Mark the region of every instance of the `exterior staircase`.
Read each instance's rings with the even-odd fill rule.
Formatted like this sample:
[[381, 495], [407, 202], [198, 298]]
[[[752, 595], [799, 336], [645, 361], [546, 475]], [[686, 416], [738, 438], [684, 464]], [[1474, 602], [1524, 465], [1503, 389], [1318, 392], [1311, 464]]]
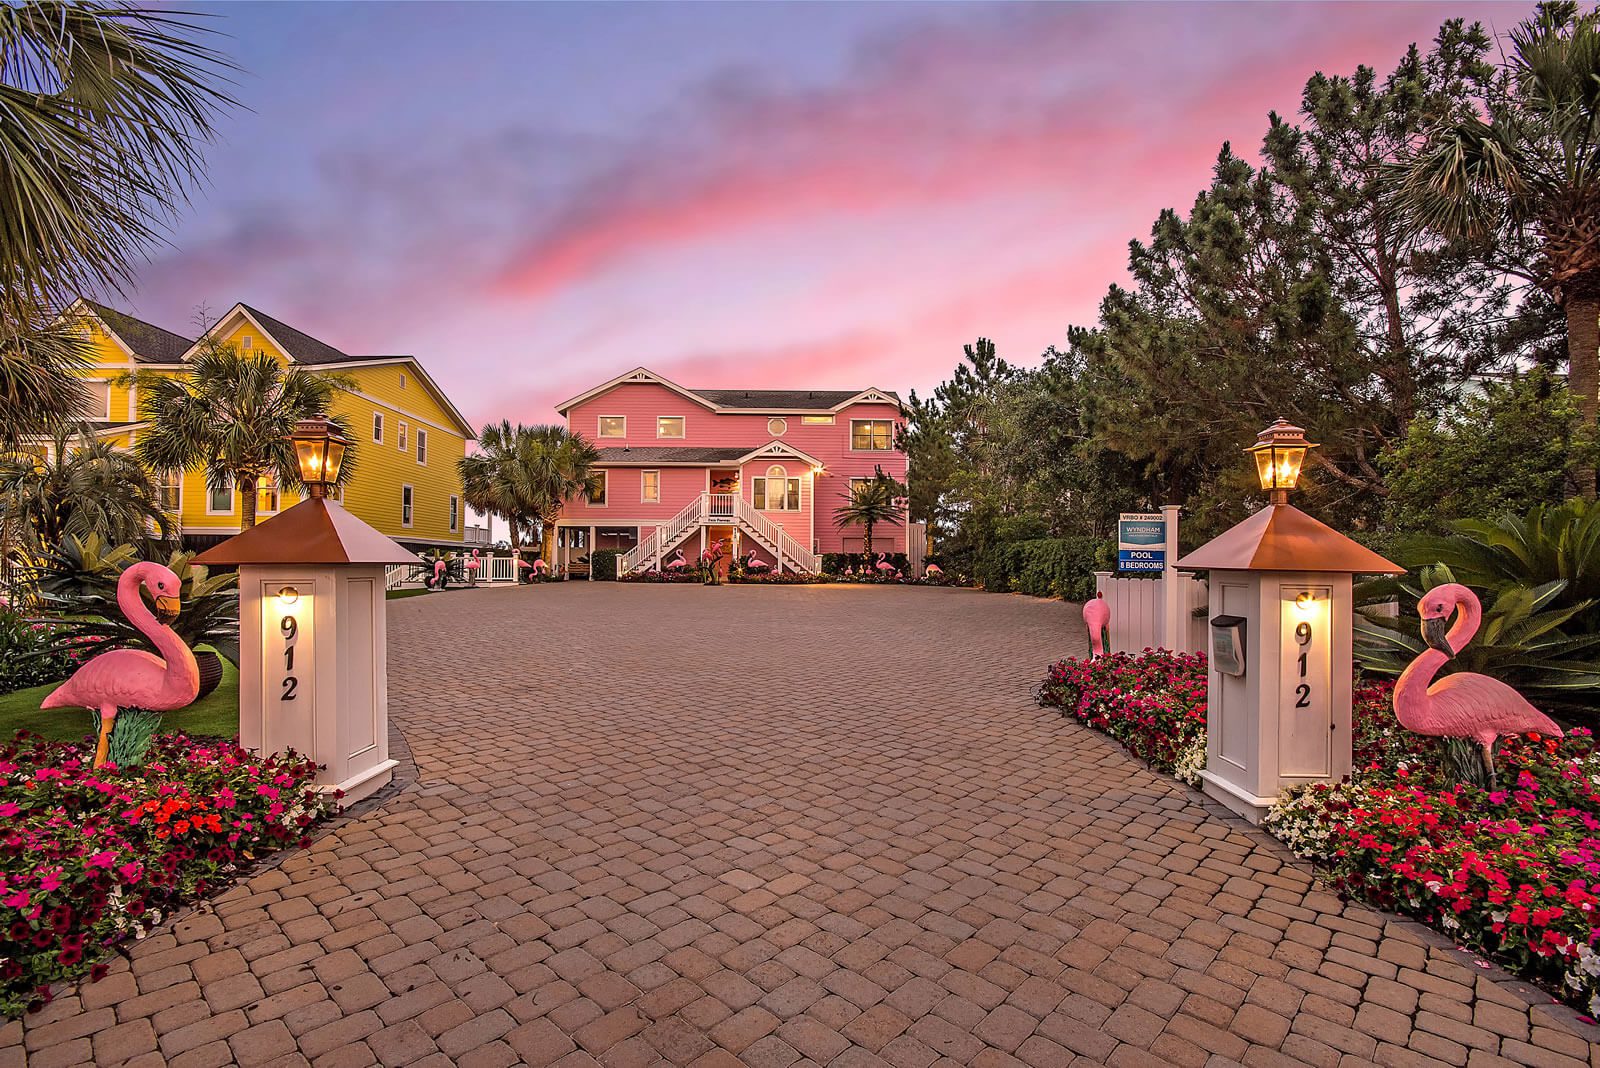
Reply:
[[822, 558], [794, 538], [737, 494], [705, 492], [699, 495], [674, 517], [658, 527], [634, 548], [618, 558], [618, 574], [624, 575], [654, 568], [693, 533], [706, 526], [733, 526], [772, 554], [777, 562], [777, 571], [820, 572]]

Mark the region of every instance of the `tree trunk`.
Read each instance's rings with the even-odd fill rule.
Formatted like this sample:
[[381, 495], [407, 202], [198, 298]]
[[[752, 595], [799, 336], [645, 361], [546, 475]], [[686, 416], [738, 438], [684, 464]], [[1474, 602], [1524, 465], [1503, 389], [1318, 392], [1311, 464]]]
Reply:
[[[1600, 294], [1570, 297], [1565, 303], [1569, 363], [1568, 388], [1577, 396], [1585, 426], [1594, 427], [1600, 407]], [[1583, 465], [1574, 471], [1579, 491], [1586, 499], [1594, 499], [1596, 494], [1596, 472], [1593, 466]]]
[[257, 498], [257, 479], [253, 476], [240, 476], [238, 480], [239, 491], [242, 495], [241, 510], [241, 530], [247, 530], [256, 526]]
[[556, 566], [554, 558], [555, 554], [555, 547], [556, 531], [554, 522], [549, 520], [541, 520], [541, 558], [552, 573]]
[[873, 551], [872, 542], [873, 524], [869, 522], [864, 524], [864, 553], [870, 557]]

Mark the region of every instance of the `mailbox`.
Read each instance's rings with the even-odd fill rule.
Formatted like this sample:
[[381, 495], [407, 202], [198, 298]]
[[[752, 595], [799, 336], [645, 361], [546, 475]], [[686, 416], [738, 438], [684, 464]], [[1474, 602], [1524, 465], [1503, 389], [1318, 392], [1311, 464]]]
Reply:
[[1212, 639], [1211, 662], [1219, 673], [1234, 676], [1245, 675], [1245, 637], [1246, 617], [1234, 615], [1217, 615], [1210, 620]]
[[1352, 767], [1353, 575], [1357, 573], [1397, 573], [1404, 570], [1285, 503], [1268, 506], [1180, 561], [1181, 568], [1209, 570], [1212, 649], [1208, 677], [1206, 769], [1201, 773], [1204, 792], [1252, 822], [1259, 822], [1284, 787], [1307, 782], [1336, 782], [1349, 775]]

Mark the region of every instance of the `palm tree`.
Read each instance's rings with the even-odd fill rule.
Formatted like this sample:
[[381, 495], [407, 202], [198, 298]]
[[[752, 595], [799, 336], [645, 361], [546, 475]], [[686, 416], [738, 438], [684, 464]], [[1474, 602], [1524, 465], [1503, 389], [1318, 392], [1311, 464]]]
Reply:
[[[1548, 292], [1565, 311], [1570, 383], [1587, 421], [1593, 424], [1600, 409], [1600, 11], [1579, 15], [1576, 2], [1541, 4], [1536, 13], [1510, 32], [1512, 49], [1501, 78], [1485, 102], [1485, 112], [1437, 130], [1423, 149], [1399, 168], [1393, 184], [1404, 219], [1415, 229], [1432, 229], [1448, 237], [1512, 244], [1531, 237], [1541, 251], [1535, 263], [1512, 267]], [[1584, 495], [1594, 497], [1596, 474], [1591, 466], [1582, 477]]]
[[179, 208], [202, 170], [201, 147], [214, 136], [214, 120], [234, 103], [219, 86], [232, 64], [199, 40], [206, 31], [194, 17], [158, 10], [46, 0], [0, 7], [0, 279], [0, 440], [15, 442], [82, 415], [88, 401], [74, 375], [88, 359], [86, 342], [69, 325], [56, 322], [56, 312], [83, 290], [121, 290]]
[[15, 545], [29, 556], [54, 549], [67, 537], [85, 538], [95, 533], [111, 545], [145, 541], [155, 531], [163, 540], [169, 536], [171, 523], [161, 506], [156, 486], [134, 457], [93, 436], [90, 428], [58, 428], [52, 436], [47, 457], [19, 449], [0, 458], [0, 524], [11, 534]]
[[[241, 354], [236, 347], [203, 334], [201, 351], [190, 360], [187, 375], [174, 377], [155, 372], [136, 372], [131, 379], [139, 388], [139, 418], [151, 424], [138, 436], [133, 452], [149, 470], [170, 471], [203, 470], [211, 490], [231, 486], [242, 496], [242, 529], [249, 529], [256, 524], [257, 490], [263, 478], [274, 478], [279, 487], [300, 486], [295, 450], [287, 438], [298, 421], [326, 416], [350, 438], [347, 422], [329, 411], [338, 393], [354, 386], [347, 377], [283, 365], [266, 353]], [[340, 468], [338, 484], [345, 485], [354, 474], [355, 445], [349, 445]]]
[[541, 553], [548, 562], [555, 553], [556, 523], [567, 501], [583, 493], [591, 493], [599, 451], [583, 436], [560, 425], [542, 425], [531, 428], [533, 447], [531, 472], [538, 502], [541, 533]]
[[463, 489], [463, 498], [467, 505], [482, 513], [498, 516], [507, 522], [512, 549], [520, 550], [525, 534], [531, 537], [537, 525], [539, 513], [538, 501], [534, 497], [528, 457], [528, 428], [503, 421], [497, 424], [487, 424], [477, 438], [477, 452], [458, 461], [457, 466]]
[[873, 478], [856, 484], [852, 487], [848, 501], [835, 511], [837, 524], [841, 529], [854, 525], [862, 526], [864, 533], [863, 550], [870, 555], [873, 551], [873, 530], [878, 525], [898, 526], [904, 521], [906, 487], [878, 467]]

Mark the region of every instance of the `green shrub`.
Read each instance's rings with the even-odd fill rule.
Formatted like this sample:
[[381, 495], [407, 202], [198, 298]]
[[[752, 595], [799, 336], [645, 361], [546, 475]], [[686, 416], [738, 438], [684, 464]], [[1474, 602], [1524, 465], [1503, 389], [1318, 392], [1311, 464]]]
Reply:
[[47, 624], [32, 622], [8, 608], [0, 607], [0, 694], [57, 681], [66, 677], [79, 664], [79, 656], [65, 648], [57, 648], [53, 628]]
[[617, 561], [622, 552], [614, 549], [597, 549], [591, 555], [591, 571], [594, 581], [614, 581], [617, 577]]
[[1038, 538], [992, 545], [977, 556], [976, 577], [986, 590], [993, 592], [1020, 592], [1036, 596], [1083, 600], [1093, 595], [1095, 587], [1094, 572], [1104, 559], [1104, 542], [1092, 537]]
[[[822, 553], [822, 572], [827, 575], [842, 576], [848, 567], [854, 574], [874, 574], [879, 552], [869, 553]], [[905, 553], [888, 553], [886, 562], [905, 574], [911, 573], [909, 559]]]

